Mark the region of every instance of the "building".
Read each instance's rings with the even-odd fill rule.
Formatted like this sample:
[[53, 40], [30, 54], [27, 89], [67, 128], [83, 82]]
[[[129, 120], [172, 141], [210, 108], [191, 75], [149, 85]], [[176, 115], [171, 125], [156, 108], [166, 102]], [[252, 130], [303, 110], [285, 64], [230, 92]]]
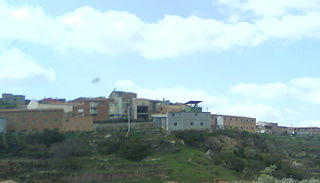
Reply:
[[212, 114], [211, 117], [212, 124], [211, 124], [213, 129], [220, 129], [224, 130], [225, 129], [232, 130], [236, 130], [249, 132], [254, 133], [256, 132], [256, 119], [254, 118], [238, 116], [222, 115], [216, 114]]
[[134, 99], [137, 98], [137, 94], [135, 93], [130, 92], [116, 91], [114, 90], [109, 96], [109, 119], [115, 120], [119, 120], [128, 119], [128, 116], [131, 115], [130, 119], [131, 117], [132, 119], [132, 115], [133, 103]]
[[68, 103], [61, 101], [42, 100], [39, 101], [33, 100], [31, 101], [30, 101], [27, 107], [27, 109], [33, 110], [34, 109], [63, 109], [64, 113], [68, 113], [68, 114], [72, 115], [73, 111], [73, 104]]
[[191, 104], [188, 111], [173, 112], [169, 112], [166, 114], [158, 114], [151, 116], [153, 117], [153, 121], [155, 126], [164, 129], [169, 132], [174, 131], [195, 130], [206, 130], [210, 131], [211, 129], [211, 122], [210, 113], [208, 112], [202, 112], [201, 108], [200, 108], [196, 105], [202, 101], [191, 101], [185, 104]]
[[0, 134], [6, 134], [7, 132], [7, 124], [6, 119], [2, 118], [0, 118]]
[[178, 112], [185, 111], [187, 107], [187, 105], [183, 103], [172, 103], [168, 100], [164, 100], [162, 101], [157, 103], [156, 106], [156, 113], [161, 114], [166, 114], [170, 112]]
[[256, 128], [258, 133], [274, 134], [277, 132], [278, 127], [278, 123], [268, 122], [263, 122], [259, 121], [261, 122], [257, 122], [257, 124]]
[[79, 98], [74, 100], [69, 103], [72, 103], [74, 105], [73, 114], [75, 116], [92, 116], [94, 121], [105, 121], [109, 119], [109, 102], [107, 98], [102, 97], [98, 97], [96, 98]]
[[65, 115], [64, 110], [62, 109], [36, 109], [34, 110], [0, 110], [0, 118], [6, 119], [7, 125], [7, 131], [10, 132], [31, 133], [32, 132], [41, 132], [47, 130], [58, 130], [62, 132], [73, 131], [91, 131], [93, 128], [93, 122], [92, 117], [83, 118], [79, 118]]
[[25, 109], [26, 107], [26, 100], [24, 95], [15, 95], [7, 93], [3, 93], [5, 94], [2, 94], [2, 101], [9, 104], [14, 105], [18, 106], [16, 107], [20, 109]]
[[133, 118], [134, 120], [143, 121], [150, 121], [152, 118], [152, 114], [158, 113], [157, 112], [156, 108], [157, 104], [161, 101], [155, 100], [146, 99], [140, 98], [134, 98], [133, 101], [133, 111], [132, 109], [133, 114]]
[[295, 127], [294, 129], [293, 127], [294, 134], [306, 136], [307, 135], [320, 135], [320, 128], [318, 127]]

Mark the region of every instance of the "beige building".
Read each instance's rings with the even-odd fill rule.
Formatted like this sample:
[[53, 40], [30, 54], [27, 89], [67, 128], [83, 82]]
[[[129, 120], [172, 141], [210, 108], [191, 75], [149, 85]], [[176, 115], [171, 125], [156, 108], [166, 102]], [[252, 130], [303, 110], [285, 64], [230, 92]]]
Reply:
[[129, 111], [132, 116], [133, 101], [137, 98], [137, 93], [118, 91], [112, 91], [112, 92], [109, 96], [109, 119], [115, 120], [119, 120], [128, 119], [129, 113]]
[[187, 105], [182, 103], [170, 103], [170, 101], [166, 100], [168, 101], [162, 101], [156, 104], [156, 113], [162, 114], [166, 114], [170, 112], [178, 112], [185, 111], [187, 107]]
[[233, 130], [244, 131], [254, 133], [256, 133], [256, 118], [244, 117], [238, 116], [222, 115], [216, 114], [212, 114], [211, 117], [211, 124], [213, 129], [224, 129]]
[[59, 102], [52, 103], [39, 101], [33, 100], [28, 104], [27, 109], [59, 109], [63, 109], [64, 113], [70, 113], [70, 115], [73, 111], [73, 104], [63, 102], [57, 103]]
[[133, 110], [132, 108], [133, 115], [133, 119], [135, 120], [139, 120], [148, 121], [152, 119], [152, 114], [153, 114], [157, 113], [156, 109], [157, 103], [161, 102], [157, 100], [144, 99], [142, 98], [134, 98], [133, 101]]

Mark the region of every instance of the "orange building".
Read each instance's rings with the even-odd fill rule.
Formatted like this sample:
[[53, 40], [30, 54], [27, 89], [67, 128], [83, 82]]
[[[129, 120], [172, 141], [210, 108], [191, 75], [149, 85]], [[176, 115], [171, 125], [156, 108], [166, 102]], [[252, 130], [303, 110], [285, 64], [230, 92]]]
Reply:
[[92, 131], [93, 127], [93, 121], [91, 117], [84, 118], [84, 117], [81, 118], [66, 116], [63, 109], [37, 109], [35, 110], [0, 110], [0, 117], [5, 119], [7, 122], [7, 130], [10, 134], [10, 132], [19, 132], [23, 133], [40, 132], [47, 130], [58, 130], [62, 132], [73, 131]]
[[227, 129], [234, 130], [245, 131], [253, 133], [256, 133], [256, 118], [244, 117], [238, 116], [222, 115], [216, 114], [212, 114], [211, 116], [212, 128], [215, 129]]
[[107, 98], [101, 97], [97, 97], [99, 98], [79, 98], [72, 101], [70, 103], [74, 104], [74, 108], [73, 113], [74, 116], [91, 116], [93, 117], [93, 121], [105, 121], [109, 119], [109, 102]]

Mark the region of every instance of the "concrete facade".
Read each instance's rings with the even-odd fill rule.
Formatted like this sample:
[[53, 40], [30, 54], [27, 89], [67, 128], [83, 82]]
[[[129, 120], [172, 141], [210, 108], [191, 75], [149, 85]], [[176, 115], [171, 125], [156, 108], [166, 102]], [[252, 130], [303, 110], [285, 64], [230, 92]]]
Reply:
[[[195, 130], [206, 130], [210, 131], [211, 129], [211, 124], [210, 113], [208, 112], [198, 112], [200, 113], [192, 112], [171, 112], [166, 115], [166, 119], [165, 121], [163, 116], [154, 116], [154, 120], [153, 121], [156, 126], [159, 126], [169, 132], [174, 131]], [[165, 123], [163, 122], [166, 121]]]
[[93, 117], [93, 121], [104, 121], [109, 120], [109, 102], [107, 98], [101, 97], [97, 97], [99, 98], [79, 98], [72, 101], [70, 102], [74, 104], [74, 110], [73, 112], [74, 116], [91, 116]]
[[216, 114], [212, 114], [211, 117], [212, 124], [212, 128], [219, 129], [226, 129], [244, 131], [254, 133], [256, 133], [256, 119], [254, 118], [237, 116], [223, 115]]
[[131, 117], [129, 118], [133, 118], [132, 115], [134, 114], [132, 113], [133, 107], [133, 100], [138, 97], [136, 93], [119, 91], [113, 91], [109, 96], [109, 119], [118, 120], [124, 119], [128, 119], [129, 114], [130, 112]]
[[2, 118], [0, 118], [0, 134], [6, 134], [7, 132], [7, 123], [6, 119]]
[[133, 115], [133, 119], [137, 120], [150, 121], [152, 118], [152, 114], [153, 114], [157, 113], [156, 108], [157, 103], [159, 103], [160, 102], [156, 100], [144, 99], [138, 98], [134, 98], [133, 101], [133, 111], [132, 109]]

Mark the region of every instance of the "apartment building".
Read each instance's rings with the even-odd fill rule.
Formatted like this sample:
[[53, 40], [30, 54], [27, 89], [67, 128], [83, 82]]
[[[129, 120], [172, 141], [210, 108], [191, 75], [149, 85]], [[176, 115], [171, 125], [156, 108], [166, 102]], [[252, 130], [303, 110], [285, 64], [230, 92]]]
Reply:
[[268, 122], [264, 122], [260, 121], [258, 122], [257, 123], [257, 127], [256, 125], [257, 131], [258, 133], [273, 134], [275, 134], [277, 132], [278, 124], [279, 123]]
[[109, 119], [109, 101], [107, 98], [103, 97], [99, 97], [95, 98], [78, 98], [72, 101], [70, 101], [74, 106], [73, 112], [74, 116], [92, 116], [94, 121], [105, 121]]
[[256, 132], [256, 118], [246, 117], [238, 116], [224, 115], [216, 114], [212, 114], [211, 116], [211, 120], [212, 124], [211, 124], [213, 129], [226, 129], [244, 131], [254, 133]]
[[133, 118], [132, 115], [134, 114], [132, 113], [133, 107], [133, 100], [137, 98], [137, 94], [135, 93], [130, 92], [118, 91], [114, 90], [109, 96], [109, 119], [115, 120], [119, 120], [128, 119], [128, 116], [131, 115], [130, 119], [131, 118]]
[[24, 95], [15, 95], [8, 93], [4, 93], [3, 95], [2, 93], [2, 98], [1, 100], [6, 103], [14, 105], [16, 105], [18, 109], [25, 109], [26, 107], [26, 99]]
[[136, 120], [148, 121], [152, 119], [152, 114], [158, 113], [157, 112], [157, 104], [161, 101], [155, 100], [146, 99], [140, 98], [134, 98], [133, 101], [133, 111], [132, 109], [133, 115], [133, 119]]

